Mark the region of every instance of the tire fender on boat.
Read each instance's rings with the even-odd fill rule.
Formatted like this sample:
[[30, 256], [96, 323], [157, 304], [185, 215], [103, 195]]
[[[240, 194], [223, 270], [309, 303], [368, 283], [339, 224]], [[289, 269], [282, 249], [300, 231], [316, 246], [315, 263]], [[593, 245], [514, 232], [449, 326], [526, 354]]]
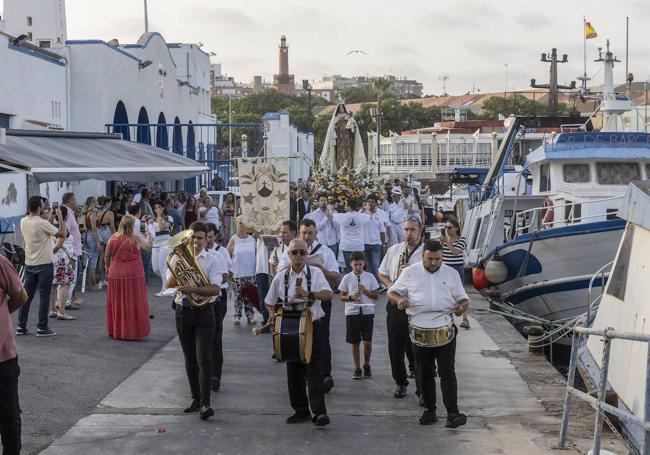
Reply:
[[549, 196], [544, 200], [543, 207], [540, 213], [540, 217], [543, 229], [545, 228], [549, 228], [553, 226], [554, 216], [554, 211], [553, 207], [554, 205], [553, 201]]

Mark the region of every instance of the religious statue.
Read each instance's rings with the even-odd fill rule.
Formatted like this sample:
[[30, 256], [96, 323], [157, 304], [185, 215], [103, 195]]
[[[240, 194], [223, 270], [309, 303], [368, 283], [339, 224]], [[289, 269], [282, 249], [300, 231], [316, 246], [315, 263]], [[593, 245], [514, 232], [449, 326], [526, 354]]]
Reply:
[[358, 126], [354, 118], [347, 110], [344, 104], [341, 101], [337, 106], [332, 116], [326, 135], [320, 160], [320, 166], [332, 173], [337, 172], [342, 166], [347, 165], [351, 170], [365, 165], [366, 161], [365, 154]]

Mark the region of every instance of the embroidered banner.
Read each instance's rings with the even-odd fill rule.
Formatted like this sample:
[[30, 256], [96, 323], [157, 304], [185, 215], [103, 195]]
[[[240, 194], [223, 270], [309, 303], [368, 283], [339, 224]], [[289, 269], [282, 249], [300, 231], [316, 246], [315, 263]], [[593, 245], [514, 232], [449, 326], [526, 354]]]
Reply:
[[278, 233], [282, 222], [289, 218], [289, 193], [288, 158], [274, 158], [267, 160], [262, 158], [254, 159], [239, 158], [238, 163], [240, 192], [241, 196], [241, 206], [244, 224], [249, 228], [260, 234]]

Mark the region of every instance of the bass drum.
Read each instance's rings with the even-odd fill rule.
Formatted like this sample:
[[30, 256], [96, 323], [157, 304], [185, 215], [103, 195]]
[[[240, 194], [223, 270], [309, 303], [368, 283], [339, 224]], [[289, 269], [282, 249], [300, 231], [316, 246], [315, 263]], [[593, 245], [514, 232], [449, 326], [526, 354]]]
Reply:
[[273, 338], [274, 356], [275, 360], [282, 362], [289, 361], [299, 361], [305, 364], [311, 363], [313, 334], [313, 325], [311, 313], [308, 309], [297, 311], [284, 308], [280, 308], [276, 314], [274, 326]]
[[413, 344], [423, 347], [438, 347], [443, 346], [451, 342], [454, 338], [456, 333], [452, 316], [448, 313], [437, 312], [433, 311], [427, 311], [416, 314], [409, 319], [409, 335]]

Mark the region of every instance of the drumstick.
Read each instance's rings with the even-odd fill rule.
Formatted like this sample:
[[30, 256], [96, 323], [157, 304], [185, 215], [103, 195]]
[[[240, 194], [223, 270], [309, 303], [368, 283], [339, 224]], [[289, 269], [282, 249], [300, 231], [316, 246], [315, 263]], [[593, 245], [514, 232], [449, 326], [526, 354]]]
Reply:
[[431, 319], [432, 321], [442, 317], [446, 315], [450, 315], [454, 314], [450, 312], [448, 313], [443, 313]]

